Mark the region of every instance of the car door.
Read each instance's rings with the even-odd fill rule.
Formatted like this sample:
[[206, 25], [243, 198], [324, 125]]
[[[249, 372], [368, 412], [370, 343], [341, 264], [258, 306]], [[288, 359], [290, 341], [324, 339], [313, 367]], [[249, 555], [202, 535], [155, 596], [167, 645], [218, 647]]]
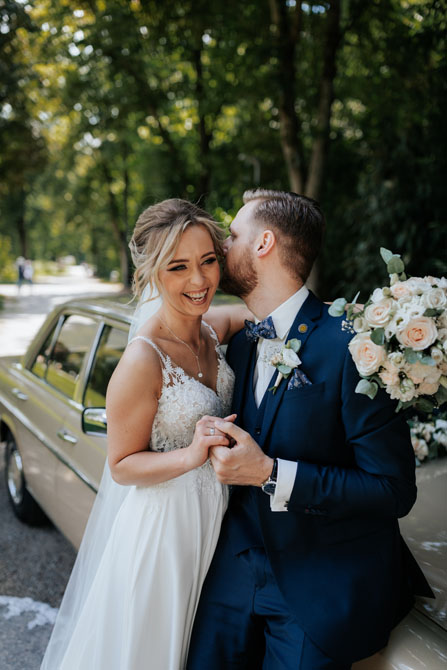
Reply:
[[35, 499], [52, 519], [52, 511], [55, 505], [54, 480], [59, 444], [58, 431], [62, 428], [67, 408], [66, 399], [49, 387], [46, 378], [48, 359], [64, 318], [58, 315], [46, 330], [35, 354], [24, 368], [19, 364], [15, 373], [16, 383], [12, 389], [16, 400], [15, 436], [22, 459], [27, 488]]
[[105, 408], [105, 398], [108, 382], [127, 344], [127, 328], [123, 325], [103, 324], [90, 355], [78, 393], [77, 402], [71, 404], [66, 415], [63, 431], [75, 441], [72, 447], [67, 446], [67, 459], [70, 463], [70, 468], [64, 467], [62, 463], [58, 465], [56, 473], [56, 484], [59, 512], [63, 519], [65, 533], [75, 546], [79, 546], [85, 526], [101, 477], [106, 456], [106, 435], [89, 435], [82, 431], [82, 413], [85, 408]]
[[[77, 438], [67, 430], [66, 423], [67, 414], [78, 406], [76, 395], [84, 369], [99, 327], [99, 319], [76, 313], [68, 312], [63, 314], [55, 337], [43, 357], [38, 355], [31, 369], [34, 373], [41, 374], [43, 384], [39, 400], [40, 418], [36, 418], [53, 458], [54, 466], [51, 481], [51, 491], [47, 491], [48, 503], [45, 507], [53, 522], [66, 534], [67, 519], [59, 505], [58, 484], [62, 472], [70, 472], [76, 459]], [[42, 471], [46, 464], [40, 452], [29, 455], [29, 462], [36, 471], [35, 486], [40, 486], [39, 476], [44, 476]]]

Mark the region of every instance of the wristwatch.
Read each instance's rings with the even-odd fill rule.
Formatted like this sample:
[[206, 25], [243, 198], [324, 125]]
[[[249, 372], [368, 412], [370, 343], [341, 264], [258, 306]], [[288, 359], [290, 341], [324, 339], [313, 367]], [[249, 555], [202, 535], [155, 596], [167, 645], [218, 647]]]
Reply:
[[267, 494], [271, 496], [275, 494], [276, 488], [277, 479], [278, 465], [278, 461], [275, 457], [271, 474], [270, 475], [267, 480], [264, 481], [261, 485], [262, 491]]

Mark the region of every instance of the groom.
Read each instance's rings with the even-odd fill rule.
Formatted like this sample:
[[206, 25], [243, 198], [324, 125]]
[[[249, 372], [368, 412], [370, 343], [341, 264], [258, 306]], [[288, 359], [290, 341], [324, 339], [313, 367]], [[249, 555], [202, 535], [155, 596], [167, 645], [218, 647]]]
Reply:
[[[431, 595], [430, 589], [399, 533], [398, 518], [407, 515], [415, 501], [414, 456], [406, 423], [383, 390], [373, 399], [354, 393], [359, 377], [347, 347], [351, 334], [328, 314], [327, 307], [304, 286], [321, 245], [325, 219], [316, 201], [295, 194], [257, 189], [244, 194], [244, 204], [231, 225], [231, 236], [225, 244], [226, 261], [222, 288], [242, 297], [257, 319], [232, 339], [226, 356], [236, 375], [233, 405], [238, 425], [216, 420], [216, 426], [236, 440], [233, 448], [215, 447], [211, 457], [219, 481], [234, 485], [216, 553], [203, 588], [191, 642], [188, 669], [348, 670], [353, 662], [372, 654], [386, 645], [391, 628], [410, 610], [414, 594]], [[300, 340], [299, 365], [272, 391], [277, 375], [270, 359], [292, 338]]]

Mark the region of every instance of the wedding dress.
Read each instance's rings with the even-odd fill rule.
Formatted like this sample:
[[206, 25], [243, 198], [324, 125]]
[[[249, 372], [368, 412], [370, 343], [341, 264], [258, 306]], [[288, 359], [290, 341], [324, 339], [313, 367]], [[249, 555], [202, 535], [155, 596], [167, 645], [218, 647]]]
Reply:
[[[185, 667], [192, 625], [202, 585], [214, 552], [228, 500], [228, 489], [218, 482], [209, 459], [203, 466], [160, 484], [148, 486], [132, 486], [120, 507], [90, 588], [65, 651], [60, 667], [50, 670], [180, 670]], [[158, 348], [152, 340], [139, 336], [130, 341], [141, 339], [156, 350], [162, 362], [162, 390], [152, 429], [150, 450], [163, 452], [186, 447], [192, 442], [196, 422], [204, 415], [224, 416], [230, 413], [234, 376], [219, 348], [217, 338], [211, 327], [206, 324], [216, 344], [218, 363], [216, 392], [189, 375]]]

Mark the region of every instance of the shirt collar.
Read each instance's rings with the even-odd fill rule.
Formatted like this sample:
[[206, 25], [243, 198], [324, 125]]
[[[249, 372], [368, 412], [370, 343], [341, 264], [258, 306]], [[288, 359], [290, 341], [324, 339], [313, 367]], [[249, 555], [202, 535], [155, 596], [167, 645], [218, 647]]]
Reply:
[[[268, 315], [272, 317], [278, 339], [284, 339], [289, 331], [298, 312], [309, 294], [309, 290], [304, 284], [299, 290]], [[259, 323], [259, 319], [255, 319], [256, 323]]]

